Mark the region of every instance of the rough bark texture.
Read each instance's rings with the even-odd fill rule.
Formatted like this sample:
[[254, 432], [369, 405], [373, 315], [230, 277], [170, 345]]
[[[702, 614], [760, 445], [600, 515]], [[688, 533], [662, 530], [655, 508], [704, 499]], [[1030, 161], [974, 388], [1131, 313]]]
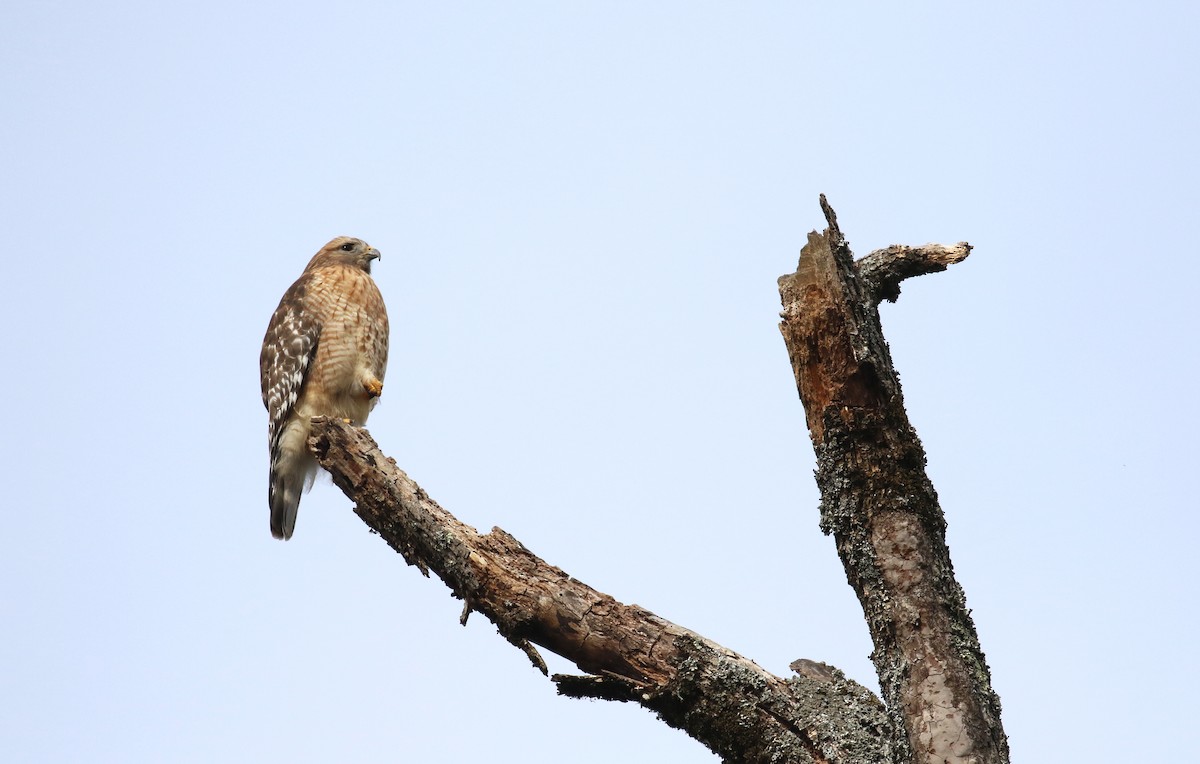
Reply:
[[785, 680], [767, 672], [748, 659], [635, 605], [625, 605], [589, 587], [536, 556], [499, 527], [484, 535], [451, 516], [378, 449], [368, 432], [335, 419], [315, 419], [309, 446], [340, 488], [356, 503], [355, 512], [411, 564], [436, 574], [465, 604], [463, 622], [472, 609], [489, 618], [507, 640], [524, 651], [544, 674], [547, 670], [534, 645], [542, 646], [572, 661], [589, 676], [554, 676], [560, 694], [635, 702], [657, 713], [666, 723], [683, 730], [729, 762], [886, 762], [894, 760], [890, 726], [878, 698], [834, 669], [807, 660], [796, 663], [797, 675]]
[[873, 252], [853, 263], [862, 284], [863, 299], [876, 306], [881, 300], [896, 301], [900, 293], [900, 282], [907, 278], [942, 271], [951, 265], [962, 261], [970, 254], [971, 246], [964, 241], [952, 246], [929, 244], [917, 247], [894, 245]]
[[810, 233], [796, 272], [778, 279], [783, 307], [781, 324], [818, 462], [822, 530], [833, 535], [849, 581], [863, 607], [875, 648], [872, 655], [892, 724], [903, 733], [896, 736], [900, 759], [921, 762], [1008, 762], [1008, 746], [1000, 721], [1000, 705], [961, 588], [956, 582], [945, 538], [945, 519], [925, 470], [926, 455], [905, 413], [900, 386], [880, 325], [877, 307], [879, 299], [896, 299], [901, 279], [939, 270], [968, 256], [970, 246], [891, 247], [873, 253], [856, 265], [833, 213], [822, 195], [821, 201], [829, 226], [823, 234]]

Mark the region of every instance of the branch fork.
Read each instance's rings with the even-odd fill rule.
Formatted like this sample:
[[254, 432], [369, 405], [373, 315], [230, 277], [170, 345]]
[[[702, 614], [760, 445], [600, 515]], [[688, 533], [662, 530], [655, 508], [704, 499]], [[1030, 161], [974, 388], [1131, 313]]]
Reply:
[[776, 677], [748, 659], [636, 605], [625, 604], [574, 579], [537, 556], [500, 527], [482, 535], [444, 510], [382, 451], [367, 431], [330, 417], [313, 419], [309, 447], [337, 484], [355, 503], [354, 512], [410, 564], [437, 575], [464, 604], [460, 620], [464, 625], [472, 610], [483, 615], [544, 674], [549, 674], [537, 646], [571, 660], [584, 675], [556, 674], [550, 678], [563, 696], [639, 703], [730, 762], [1007, 762], [1007, 743], [999, 724], [999, 702], [989, 684], [987, 668], [945, 546], [943, 514], [924, 470], [925, 455], [904, 411], [900, 387], [879, 325], [878, 302], [896, 299], [903, 279], [941, 270], [968, 257], [969, 244], [884, 247], [855, 263], [824, 195], [819, 199], [829, 225], [824, 234], [810, 233], [796, 272], [779, 278], [783, 309], [781, 325], [818, 461], [822, 529], [833, 534], [849, 580], [860, 598], [872, 636], [884, 702], [831, 666], [806, 659], [793, 662], [791, 678]]

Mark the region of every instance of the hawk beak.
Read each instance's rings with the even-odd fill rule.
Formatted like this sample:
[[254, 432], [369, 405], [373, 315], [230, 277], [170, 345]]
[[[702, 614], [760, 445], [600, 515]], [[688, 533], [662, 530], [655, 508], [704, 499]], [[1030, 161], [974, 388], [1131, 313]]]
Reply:
[[367, 251], [368, 259], [381, 259], [381, 254], [376, 248], [372, 248]]

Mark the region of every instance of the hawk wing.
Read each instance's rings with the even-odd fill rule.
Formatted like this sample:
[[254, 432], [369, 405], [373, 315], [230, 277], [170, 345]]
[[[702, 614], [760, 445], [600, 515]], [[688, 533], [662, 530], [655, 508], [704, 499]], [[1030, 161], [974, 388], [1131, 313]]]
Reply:
[[278, 441], [284, 425], [293, 411], [307, 378], [308, 372], [316, 353], [321, 331], [320, 322], [304, 307], [308, 278], [301, 278], [288, 289], [269, 322], [260, 357], [260, 371], [263, 402], [269, 413], [269, 443], [273, 458], [278, 446]]

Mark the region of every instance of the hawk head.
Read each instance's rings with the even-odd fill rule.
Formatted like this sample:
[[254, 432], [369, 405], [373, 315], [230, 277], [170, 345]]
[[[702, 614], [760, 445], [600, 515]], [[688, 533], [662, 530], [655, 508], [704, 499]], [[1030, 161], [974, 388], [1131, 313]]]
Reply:
[[307, 266], [306, 270], [332, 265], [349, 265], [370, 273], [372, 261], [381, 257], [380, 252], [361, 240], [356, 238], [343, 236], [335, 238], [328, 243], [315, 255]]

